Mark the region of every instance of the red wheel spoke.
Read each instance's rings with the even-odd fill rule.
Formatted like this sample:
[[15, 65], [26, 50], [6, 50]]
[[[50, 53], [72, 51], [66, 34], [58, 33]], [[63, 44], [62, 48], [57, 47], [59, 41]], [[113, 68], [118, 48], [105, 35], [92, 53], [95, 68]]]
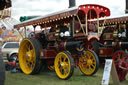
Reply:
[[125, 51], [118, 51], [114, 53], [113, 60], [115, 64], [119, 64], [119, 62], [125, 62], [125, 58], [127, 58], [127, 53], [126, 55]]
[[120, 59], [120, 54], [118, 54], [118, 59]]

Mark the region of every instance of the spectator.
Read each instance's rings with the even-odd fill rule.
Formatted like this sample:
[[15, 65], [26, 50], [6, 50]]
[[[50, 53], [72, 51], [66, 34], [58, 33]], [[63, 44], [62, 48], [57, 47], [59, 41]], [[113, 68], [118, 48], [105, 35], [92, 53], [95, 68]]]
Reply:
[[123, 61], [119, 60], [117, 61], [116, 68], [119, 80], [122, 81], [126, 80], [126, 76], [128, 72], [128, 59], [124, 59]]

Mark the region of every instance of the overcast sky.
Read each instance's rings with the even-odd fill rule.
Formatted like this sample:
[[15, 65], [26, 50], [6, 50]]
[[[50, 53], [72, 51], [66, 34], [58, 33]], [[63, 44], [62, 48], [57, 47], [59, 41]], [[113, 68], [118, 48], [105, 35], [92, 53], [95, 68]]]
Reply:
[[[69, 0], [12, 0], [12, 9], [11, 7], [12, 13], [12, 17], [13, 17], [18, 20], [19, 20], [19, 17], [22, 16], [26, 16], [30, 15], [28, 16], [35, 15], [44, 15], [55, 12], [60, 11], [64, 9], [67, 9], [69, 5]], [[78, 6], [82, 4], [97, 4], [105, 6], [109, 8], [111, 12], [111, 16], [116, 16], [120, 15], [118, 16], [125, 14], [125, 0], [76, 0], [76, 5]]]

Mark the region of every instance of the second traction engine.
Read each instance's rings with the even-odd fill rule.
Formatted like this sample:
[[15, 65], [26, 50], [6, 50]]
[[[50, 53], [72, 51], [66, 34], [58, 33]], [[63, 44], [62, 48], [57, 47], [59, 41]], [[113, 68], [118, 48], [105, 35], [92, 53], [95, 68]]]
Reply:
[[[100, 41], [99, 42], [95, 41], [93, 42], [94, 48], [96, 52], [99, 56], [100, 57], [102, 58], [100, 59], [105, 58], [111, 58], [111, 57], [113, 58], [115, 53], [119, 51], [123, 51], [126, 55], [125, 51], [126, 52], [128, 48], [128, 29], [127, 31], [126, 26], [127, 25], [123, 24], [119, 27], [115, 26], [111, 26], [105, 27], [100, 37]], [[97, 52], [96, 50], [97, 48]]]

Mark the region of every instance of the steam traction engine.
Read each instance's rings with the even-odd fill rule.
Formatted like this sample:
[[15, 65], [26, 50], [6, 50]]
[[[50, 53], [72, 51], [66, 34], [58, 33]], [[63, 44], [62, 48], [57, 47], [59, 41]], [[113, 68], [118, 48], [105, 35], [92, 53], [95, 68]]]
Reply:
[[[96, 73], [98, 69], [99, 65], [99, 62], [98, 57], [95, 52], [89, 49], [88, 50], [89, 43], [92, 38], [98, 38], [98, 29], [99, 23], [95, 24], [97, 25], [92, 24], [90, 20], [93, 19], [98, 19], [105, 16], [109, 16], [111, 14], [110, 13], [109, 9], [103, 6], [91, 4], [86, 4], [88, 5], [82, 5], [78, 7], [70, 8], [70, 9], [59, 12], [45, 16], [36, 18], [26, 21], [25, 21], [14, 26], [18, 31], [22, 26], [26, 31], [26, 26], [33, 25], [34, 29], [34, 35], [30, 35], [28, 38], [24, 38], [21, 43], [20, 45], [19, 52], [19, 63], [22, 70], [25, 74], [34, 74], [39, 73], [39, 72], [42, 67], [47, 65], [49, 67], [54, 65], [57, 76], [61, 79], [67, 79], [71, 77], [74, 71], [74, 67], [78, 66], [83, 74], [88, 75], [92, 75]], [[38, 33], [35, 33], [35, 30], [36, 26], [40, 26], [42, 30]]]
[[[128, 31], [127, 16], [123, 16], [121, 17], [117, 17], [109, 19], [106, 19], [105, 26], [105, 27], [102, 32], [100, 38], [99, 42], [98, 40], [97, 42], [96, 40], [92, 42], [93, 44], [94, 50], [100, 58], [100, 59], [109, 58], [113, 58], [113, 60], [115, 64], [116, 65], [120, 63], [118, 62], [126, 62], [128, 58], [127, 49], [128, 51]], [[102, 25], [103, 21], [104, 20], [100, 20], [100, 24]]]

